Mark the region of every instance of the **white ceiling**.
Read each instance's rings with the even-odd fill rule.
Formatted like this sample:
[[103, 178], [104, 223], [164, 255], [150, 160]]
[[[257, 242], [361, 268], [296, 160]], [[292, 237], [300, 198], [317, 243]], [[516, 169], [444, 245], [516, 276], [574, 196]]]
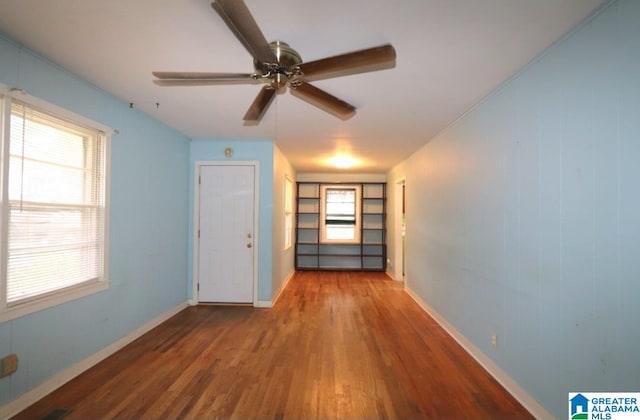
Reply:
[[317, 86], [359, 108], [356, 116], [344, 122], [287, 93], [278, 96], [258, 126], [243, 125], [242, 117], [261, 87], [257, 85], [234, 85], [195, 87], [161, 87], [152, 83], [151, 70], [182, 71], [253, 72], [252, 59], [206, 0], [0, 0], [0, 31], [14, 39], [194, 139], [273, 139], [299, 172], [335, 172], [323, 160], [341, 151], [363, 162], [349, 172], [383, 173], [404, 159], [596, 9], [604, 0], [250, 0], [244, 0], [268, 41], [281, 40], [290, 44], [307, 61], [391, 42], [397, 52], [396, 68], [313, 82]]

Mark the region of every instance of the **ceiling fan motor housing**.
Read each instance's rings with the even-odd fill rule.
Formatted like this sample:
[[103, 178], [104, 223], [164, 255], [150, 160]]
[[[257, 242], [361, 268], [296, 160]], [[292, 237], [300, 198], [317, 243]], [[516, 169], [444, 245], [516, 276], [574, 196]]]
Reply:
[[300, 54], [283, 41], [274, 41], [269, 44], [277, 59], [277, 63], [265, 63], [254, 57], [254, 67], [257, 72], [272, 80], [272, 86], [279, 90], [285, 88], [289, 80], [295, 73], [294, 67], [302, 62]]

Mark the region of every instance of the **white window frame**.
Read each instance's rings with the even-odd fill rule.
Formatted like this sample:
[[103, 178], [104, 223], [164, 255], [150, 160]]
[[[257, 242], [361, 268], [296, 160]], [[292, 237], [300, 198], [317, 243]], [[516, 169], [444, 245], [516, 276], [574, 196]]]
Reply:
[[292, 179], [287, 175], [285, 175], [284, 184], [284, 250], [291, 248], [293, 244], [293, 224], [294, 226], [293, 217], [293, 205], [294, 199], [293, 188], [294, 184]]
[[[0, 83], [0, 238], [0, 322], [6, 321], [106, 290], [109, 286], [109, 228], [110, 152], [111, 136], [115, 131], [111, 128], [71, 112], [65, 109], [29, 95], [20, 90], [10, 88]], [[9, 216], [8, 195], [9, 155], [10, 137], [11, 103], [14, 98], [30, 106], [78, 125], [92, 128], [104, 133], [105, 152], [104, 203], [105, 207], [103, 241], [103, 269], [100, 280], [80, 284], [48, 293], [8, 305], [7, 300], [7, 274], [8, 224]]]
[[[321, 201], [320, 205], [321, 209], [320, 220], [320, 242], [326, 244], [349, 244], [360, 243], [361, 235], [361, 195], [362, 193], [360, 185], [350, 184], [330, 185], [321, 185]], [[326, 194], [327, 190], [336, 190], [334, 189], [355, 190], [355, 215], [354, 238], [349, 240], [341, 239], [331, 239], [327, 237], [326, 208]]]

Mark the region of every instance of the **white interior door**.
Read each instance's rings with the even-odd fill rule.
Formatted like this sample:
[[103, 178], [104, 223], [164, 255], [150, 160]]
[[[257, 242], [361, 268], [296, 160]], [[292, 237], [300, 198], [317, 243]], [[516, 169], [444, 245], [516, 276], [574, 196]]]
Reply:
[[199, 241], [198, 268], [199, 302], [253, 303], [254, 251], [254, 227], [255, 167], [250, 165], [207, 165], [200, 167], [199, 210]]

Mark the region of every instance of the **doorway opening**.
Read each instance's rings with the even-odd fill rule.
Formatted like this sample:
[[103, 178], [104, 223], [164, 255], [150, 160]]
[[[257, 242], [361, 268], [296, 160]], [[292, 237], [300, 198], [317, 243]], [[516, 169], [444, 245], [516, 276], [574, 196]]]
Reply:
[[394, 194], [395, 198], [394, 219], [394, 228], [395, 233], [394, 238], [394, 259], [393, 263], [394, 269], [394, 278], [399, 281], [405, 281], [406, 275], [405, 263], [406, 245], [406, 180], [404, 178], [396, 182]]

